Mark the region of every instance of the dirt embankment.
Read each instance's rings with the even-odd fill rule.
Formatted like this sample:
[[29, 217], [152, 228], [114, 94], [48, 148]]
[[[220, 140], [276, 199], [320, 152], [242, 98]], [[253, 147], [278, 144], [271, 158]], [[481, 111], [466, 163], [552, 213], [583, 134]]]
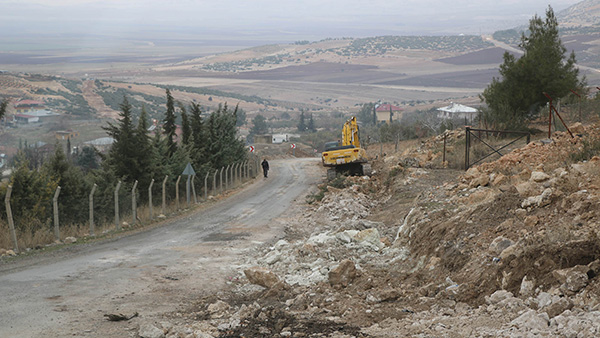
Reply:
[[571, 155], [585, 152], [600, 139], [600, 125], [576, 126], [578, 137], [556, 132], [551, 143], [538, 141], [516, 150], [496, 161], [475, 167], [466, 172], [429, 168], [436, 158], [423, 148], [436, 143], [433, 139], [400, 153], [390, 153], [374, 162], [375, 176], [350, 178], [325, 191], [320, 202], [307, 206], [304, 212], [286, 226], [286, 236], [277, 242], [257, 248], [252, 256], [238, 263], [239, 276], [230, 281], [231, 290], [215, 295], [205, 295], [188, 303], [182, 317], [173, 317], [155, 327], [169, 337], [280, 337], [517, 336], [537, 335], [576, 337], [593, 337], [600, 334], [600, 251], [600, 158], [596, 156], [583, 161], [573, 160]]

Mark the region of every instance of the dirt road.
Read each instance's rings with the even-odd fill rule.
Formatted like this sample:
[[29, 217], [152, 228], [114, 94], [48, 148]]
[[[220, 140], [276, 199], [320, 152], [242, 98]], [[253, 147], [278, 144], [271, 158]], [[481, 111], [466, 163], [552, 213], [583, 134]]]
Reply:
[[255, 182], [238, 193], [215, 203], [211, 207], [192, 213], [152, 230], [93, 245], [75, 245], [51, 257], [36, 257], [35, 262], [20, 262], [0, 267], [0, 295], [3, 305], [0, 309], [0, 337], [39, 337], [84, 336], [88, 337], [133, 336], [137, 334], [131, 322], [111, 322], [104, 318], [104, 314], [119, 313], [127, 315], [139, 313], [138, 321], [158, 319], [166, 313], [176, 313], [178, 308], [198, 295], [218, 291], [227, 286], [227, 281], [238, 277], [240, 272], [235, 265], [244, 254], [261, 243], [276, 240], [282, 236], [285, 217], [294, 217], [309, 192], [322, 177], [321, 167], [315, 159], [272, 160], [269, 179], [259, 177]]

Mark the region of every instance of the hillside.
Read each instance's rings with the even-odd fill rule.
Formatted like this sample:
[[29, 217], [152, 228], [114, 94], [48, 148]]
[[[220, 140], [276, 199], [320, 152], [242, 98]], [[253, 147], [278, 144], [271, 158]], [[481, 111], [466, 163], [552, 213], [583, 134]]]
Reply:
[[[600, 199], [599, 156], [600, 124], [586, 126], [572, 125], [578, 136], [573, 140], [565, 133], [555, 133], [552, 143], [535, 141], [496, 160], [464, 172], [434, 168], [441, 155], [435, 151], [443, 141], [441, 137], [429, 139], [396, 153], [388, 147], [386, 157], [375, 161], [376, 176], [369, 178], [351, 178], [328, 185], [321, 200], [310, 206], [297, 218], [288, 220], [285, 236], [276, 242], [267, 243], [231, 267], [237, 272], [220, 294], [203, 295], [182, 305], [182, 310], [153, 325], [171, 336], [190, 330], [198, 337], [383, 337], [416, 336], [456, 337], [469, 336], [546, 336], [595, 337], [600, 331], [600, 283], [597, 276], [600, 272], [599, 211], [596, 207]], [[465, 136], [459, 131], [448, 134], [451, 142], [459, 142]]]

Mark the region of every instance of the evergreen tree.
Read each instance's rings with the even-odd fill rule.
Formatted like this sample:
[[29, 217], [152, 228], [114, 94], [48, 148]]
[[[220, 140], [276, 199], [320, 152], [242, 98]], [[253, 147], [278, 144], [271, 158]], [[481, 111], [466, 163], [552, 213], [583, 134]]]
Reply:
[[298, 125], [297, 127], [299, 132], [305, 132], [307, 128], [305, 120], [305, 112], [303, 108], [301, 111], [299, 124]]
[[[137, 150], [136, 157], [137, 168], [136, 175], [138, 176], [133, 177], [134, 180], [138, 180], [138, 186], [145, 187], [149, 185], [154, 175], [153, 169], [155, 169], [157, 159], [152, 149], [152, 142], [148, 132], [149, 125], [147, 112], [144, 106], [142, 109], [135, 132], [135, 141]], [[140, 194], [141, 198], [147, 197], [147, 191], [144, 189], [140, 189]]]
[[115, 173], [116, 177], [122, 178], [126, 181], [133, 181], [135, 177], [139, 177], [136, 158], [140, 153], [138, 149], [138, 144], [134, 132], [131, 114], [131, 106], [125, 96], [121, 107], [120, 118], [116, 125], [109, 123], [108, 127], [102, 127], [114, 141], [107, 155], [106, 159], [103, 163], [111, 170]]
[[81, 167], [83, 171], [87, 173], [91, 170], [99, 168], [97, 157], [98, 156], [97, 152], [94, 147], [88, 146], [84, 146], [81, 150], [76, 159], [76, 164]]
[[190, 144], [192, 140], [192, 133], [191, 126], [185, 107], [182, 105], [180, 105], [181, 114], [182, 126], [182, 144], [185, 145], [190, 145]]
[[201, 110], [199, 104], [192, 103], [190, 108], [191, 116], [190, 126], [192, 137], [192, 149], [190, 153], [193, 166], [199, 174], [205, 172], [201, 168], [210, 166], [206, 157], [207, 141], [209, 136], [206, 134], [204, 122], [201, 116]]
[[250, 131], [251, 134], [256, 135], [260, 135], [268, 133], [269, 129], [266, 120], [266, 118], [260, 114], [258, 114], [253, 118], [252, 123], [253, 121], [253, 127]]
[[360, 110], [358, 116], [359, 121], [362, 121], [366, 124], [373, 124], [373, 112], [375, 104], [373, 103], [363, 103]]
[[175, 104], [174, 99], [168, 88], [166, 91], [167, 99], [167, 110], [165, 115], [163, 128], [166, 139], [168, 151], [168, 156], [173, 155], [176, 150], [177, 146], [175, 139], [176, 137], [176, 125]]
[[6, 112], [6, 108], [8, 104], [8, 99], [7, 101], [6, 99], [1, 102], [0, 103], [0, 118], [1, 120], [4, 116]]
[[489, 112], [485, 116], [494, 124], [507, 128], [521, 128], [527, 120], [535, 116], [541, 106], [545, 105], [548, 101], [544, 93], [558, 99], [568, 94], [571, 89], [576, 90], [585, 86], [585, 79], [578, 80], [579, 70], [575, 67], [576, 59], [573, 51], [567, 60], [565, 56], [566, 50], [559, 37], [558, 22], [550, 5], [546, 12], [546, 20], [542, 19], [536, 15], [530, 21], [528, 35], [522, 34], [519, 47], [523, 49], [524, 55], [517, 59], [506, 51], [500, 69], [501, 79], [494, 78], [491, 83], [479, 97], [488, 104]]
[[311, 113], [310, 115], [309, 122], [307, 127], [308, 131], [313, 132], [317, 131], [314, 123], [313, 114]]
[[82, 171], [70, 163], [61, 146], [57, 143], [55, 149], [55, 153], [44, 165], [43, 169], [47, 174], [61, 189], [58, 201], [59, 207], [59, 211], [61, 223], [65, 224], [72, 223], [83, 223], [88, 217], [86, 196], [89, 191], [89, 185], [85, 180]]

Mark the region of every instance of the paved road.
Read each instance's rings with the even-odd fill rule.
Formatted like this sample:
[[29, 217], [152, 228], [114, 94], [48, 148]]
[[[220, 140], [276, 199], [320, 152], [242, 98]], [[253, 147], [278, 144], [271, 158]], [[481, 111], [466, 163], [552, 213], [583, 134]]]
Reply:
[[[211, 283], [208, 279], [202, 283], [202, 264], [217, 264], [215, 259], [206, 259], [209, 255], [201, 254], [211, 241], [219, 240], [224, 241], [235, 239], [247, 246], [258, 245], [243, 237], [253, 232], [276, 231], [268, 227], [275, 218], [282, 217], [295, 200], [303, 201], [308, 191], [323, 177], [316, 159], [271, 160], [271, 171], [268, 179], [260, 177], [252, 185], [204, 210], [199, 211], [149, 231], [133, 234], [116, 240], [90, 245], [74, 246], [55, 257], [39, 257], [33, 262], [0, 266], [0, 337], [89, 336], [100, 336], [104, 313], [145, 309], [147, 313], [158, 313], [171, 310], [181, 291]], [[199, 282], [194, 284], [176, 283], [187, 279]]]

